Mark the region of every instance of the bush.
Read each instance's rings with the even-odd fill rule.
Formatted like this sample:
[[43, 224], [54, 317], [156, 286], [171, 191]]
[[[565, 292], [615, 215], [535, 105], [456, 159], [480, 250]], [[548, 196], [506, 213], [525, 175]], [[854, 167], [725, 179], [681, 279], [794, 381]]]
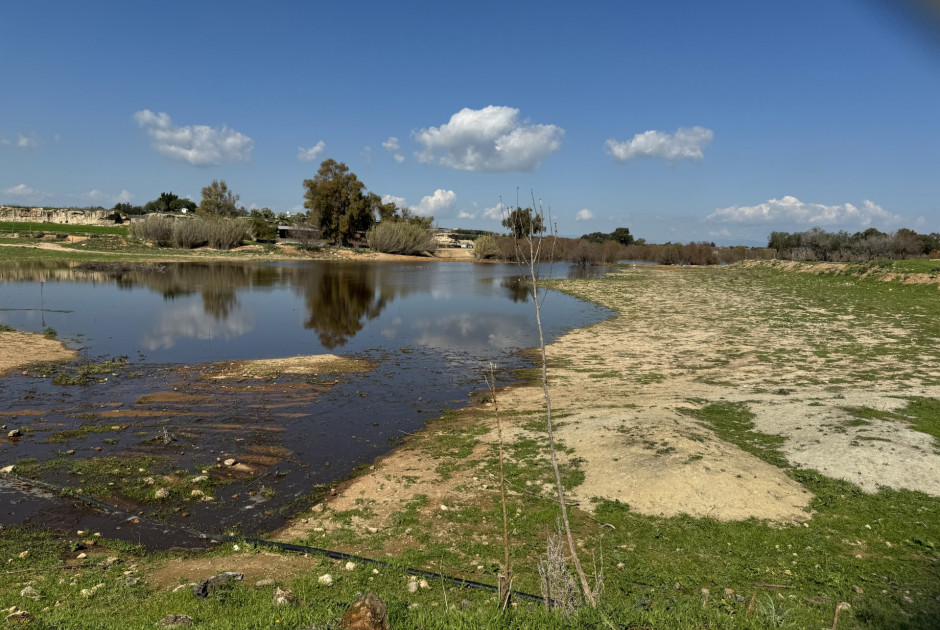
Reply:
[[433, 253], [437, 248], [437, 243], [426, 226], [410, 222], [385, 220], [369, 229], [366, 238], [370, 248], [377, 252], [397, 254], [414, 254]]
[[201, 219], [204, 223], [206, 227], [208, 244], [210, 248], [225, 250], [231, 249], [240, 245], [247, 236], [248, 232], [248, 223], [245, 219], [239, 218], [211, 218], [207, 219]]
[[496, 237], [492, 235], [480, 235], [474, 242], [474, 257], [479, 260], [484, 260], [497, 258], [500, 252]]
[[173, 221], [172, 234], [171, 239], [173, 247], [187, 249], [191, 249], [204, 246], [208, 243], [208, 229], [205, 220], [198, 218], [187, 218]]
[[132, 223], [129, 228], [129, 236], [135, 238], [153, 243], [161, 247], [169, 247], [172, 243], [173, 228], [174, 221], [172, 218], [158, 214], [152, 214], [139, 221]]

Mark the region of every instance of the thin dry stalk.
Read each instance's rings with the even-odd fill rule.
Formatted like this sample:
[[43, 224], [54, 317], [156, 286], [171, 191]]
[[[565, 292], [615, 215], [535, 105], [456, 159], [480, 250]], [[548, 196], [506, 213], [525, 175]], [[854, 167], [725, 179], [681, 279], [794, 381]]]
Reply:
[[[572, 561], [579, 579], [584, 597], [592, 607], [596, 607], [596, 600], [579, 559], [571, 530], [565, 499], [565, 492], [557, 459], [553, 427], [551, 399], [548, 382], [546, 347], [541, 317], [541, 307], [544, 297], [539, 294], [540, 267], [542, 258], [542, 247], [545, 240], [543, 226], [540, 231], [530, 229], [533, 224], [545, 226], [544, 208], [540, 203], [534, 216], [538, 221], [531, 221], [520, 229], [514, 229], [516, 254], [520, 265], [525, 266], [530, 282], [530, 293], [534, 301], [539, 340], [541, 363], [541, 376], [546, 409], [546, 425], [550, 459], [556, 482], [562, 521]], [[553, 262], [554, 250], [551, 249], [548, 256], [549, 263]], [[552, 248], [557, 239], [551, 238]]]
[[564, 538], [559, 534], [552, 534], [548, 539], [545, 558], [539, 562], [538, 569], [540, 579], [542, 595], [547, 609], [557, 609], [567, 614], [572, 612], [577, 606], [580, 600], [578, 586], [568, 571], [564, 550]]
[[499, 577], [499, 598], [500, 606], [505, 610], [509, 603], [512, 591], [511, 587], [513, 578], [510, 561], [508, 517], [506, 490], [506, 484], [504, 472], [504, 450], [502, 429], [496, 390], [495, 369], [494, 363], [489, 362], [489, 375], [484, 374], [484, 378], [488, 386], [493, 403], [496, 418], [499, 454], [499, 473], [504, 531], [504, 561], [503, 570]]

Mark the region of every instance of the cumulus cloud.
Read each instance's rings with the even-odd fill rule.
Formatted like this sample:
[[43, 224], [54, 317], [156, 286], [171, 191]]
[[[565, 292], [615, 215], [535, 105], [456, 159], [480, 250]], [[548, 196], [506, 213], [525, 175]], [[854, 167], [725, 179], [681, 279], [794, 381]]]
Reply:
[[320, 140], [313, 146], [308, 148], [298, 147], [297, 154], [297, 160], [303, 162], [308, 162], [316, 160], [321, 155], [325, 149], [325, 145], [324, 141]]
[[432, 127], [414, 132], [414, 138], [425, 148], [417, 154], [419, 161], [426, 163], [436, 163], [459, 170], [493, 172], [532, 171], [546, 158], [560, 147], [564, 130], [554, 125], [532, 124], [519, 118], [519, 109], [503, 106], [488, 106], [478, 110], [465, 108], [451, 116], [449, 122], [438, 127]]
[[189, 163], [196, 166], [211, 166], [234, 162], [247, 162], [254, 147], [253, 140], [247, 136], [224, 125], [218, 128], [214, 128], [204, 125], [178, 126], [173, 123], [169, 115], [163, 112], [155, 113], [149, 110], [142, 110], [134, 113], [134, 118], [140, 127], [144, 128], [153, 141], [152, 146], [161, 154], [171, 159]]
[[593, 219], [595, 215], [591, 210], [585, 208], [578, 211], [575, 216], [575, 220], [580, 221]]
[[122, 189], [119, 193], [115, 194], [106, 193], [97, 189], [94, 189], [81, 195], [81, 198], [99, 205], [108, 206], [112, 206], [118, 203], [128, 203], [134, 199], [134, 195], [125, 189]]
[[381, 197], [382, 203], [388, 203], [392, 202], [399, 207], [404, 207], [405, 205], [406, 199], [403, 197], [386, 194]]
[[803, 202], [792, 196], [785, 196], [780, 199], [771, 199], [766, 202], [751, 206], [734, 206], [717, 209], [707, 217], [709, 220], [728, 223], [747, 224], [787, 223], [808, 226], [855, 225], [866, 227], [874, 223], [885, 224], [896, 224], [903, 221], [902, 217], [889, 212], [870, 200], [865, 200], [860, 207], [847, 203], [836, 205], [829, 205]]
[[458, 212], [457, 219], [476, 219], [478, 212], [471, 212], [465, 209], [463, 209]]
[[487, 219], [492, 220], [502, 221], [505, 217], [506, 210], [502, 204], [498, 204], [498, 205], [484, 209], [482, 216]]
[[405, 161], [405, 157], [400, 152], [400, 145], [397, 137], [392, 136], [388, 138], [388, 140], [382, 143], [382, 146], [395, 161], [400, 164]]
[[674, 163], [683, 159], [701, 161], [704, 156], [704, 150], [714, 137], [714, 132], [707, 128], [696, 126], [689, 128], [679, 128], [672, 134], [660, 131], [650, 130], [637, 134], [629, 141], [620, 142], [614, 139], [608, 139], [605, 144], [606, 151], [617, 160], [623, 162], [640, 157], [652, 157], [661, 158]]
[[457, 200], [457, 196], [455, 192], [451, 190], [438, 189], [431, 195], [425, 196], [414, 209], [415, 214], [422, 216], [440, 215], [448, 212], [452, 210], [456, 204]]

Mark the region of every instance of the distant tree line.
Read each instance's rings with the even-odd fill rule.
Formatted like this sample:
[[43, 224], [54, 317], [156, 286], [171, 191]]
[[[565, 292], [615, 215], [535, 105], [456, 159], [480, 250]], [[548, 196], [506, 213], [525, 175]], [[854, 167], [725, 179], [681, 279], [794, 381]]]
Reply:
[[893, 233], [885, 233], [873, 228], [851, 234], [845, 231], [828, 232], [818, 227], [804, 232], [772, 232], [768, 240], [768, 248], [774, 250], [777, 258], [805, 261], [868, 261], [876, 259], [940, 258], [940, 233], [920, 234], [904, 227]]

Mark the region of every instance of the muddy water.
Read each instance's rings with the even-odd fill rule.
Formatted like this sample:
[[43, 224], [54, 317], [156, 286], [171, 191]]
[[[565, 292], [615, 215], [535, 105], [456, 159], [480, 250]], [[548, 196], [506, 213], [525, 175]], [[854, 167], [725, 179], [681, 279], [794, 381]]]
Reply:
[[[53, 484], [75, 488], [141, 516], [210, 533], [230, 532], [257, 533], [275, 528], [337, 480], [390, 449], [407, 434], [448, 409], [466, 405], [469, 393], [480, 390], [484, 366], [494, 360], [505, 382], [526, 361], [518, 352], [536, 344], [533, 309], [516, 266], [457, 263], [377, 264], [311, 262], [302, 264], [185, 264], [132, 268], [84, 268], [36, 265], [0, 268], [0, 323], [37, 333], [50, 326], [83, 357], [63, 373], [75, 376], [80, 369], [114, 357], [127, 357], [101, 373], [86, 375], [86, 385], [56, 385], [52, 369], [35, 369], [0, 379], [0, 423], [24, 432], [16, 441], [0, 437], [0, 465], [20, 462], [19, 471]], [[231, 380], [214, 379], [213, 361], [273, 358], [331, 352], [370, 360], [375, 368], [363, 374], [330, 374]], [[543, 306], [549, 336], [610, 316], [609, 312], [553, 292]], [[20, 522], [30, 509], [24, 499], [18, 509], [0, 509], [0, 523]], [[577, 273], [558, 265], [555, 274]], [[157, 490], [166, 490], [167, 498], [155, 499]], [[0, 493], [4, 508], [13, 500]]]

